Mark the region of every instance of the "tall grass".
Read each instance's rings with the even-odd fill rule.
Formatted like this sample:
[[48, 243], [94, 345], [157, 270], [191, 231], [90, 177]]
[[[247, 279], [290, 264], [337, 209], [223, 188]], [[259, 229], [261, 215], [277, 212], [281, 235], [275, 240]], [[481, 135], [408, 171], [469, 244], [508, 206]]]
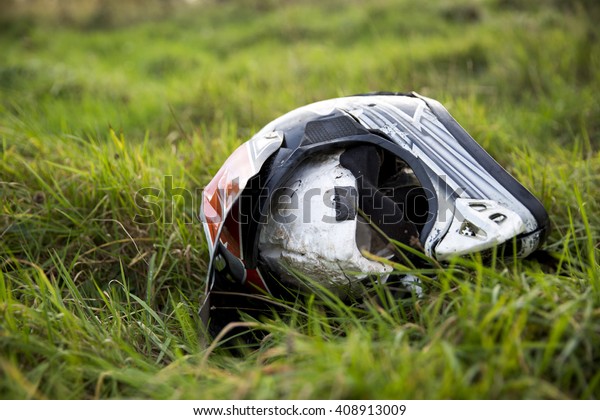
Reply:
[[[435, 2], [424, 4], [393, 0], [308, 2], [208, 2], [197, 10], [163, 20], [112, 27], [59, 26], [13, 21], [1, 31], [0, 96], [0, 396], [7, 398], [598, 398], [600, 394], [600, 353], [599, 182], [600, 52], [594, 2], [580, 2], [576, 8], [555, 0], [526, 6], [508, 1]], [[197, 310], [203, 294], [208, 252], [197, 217], [199, 193], [232, 150], [266, 122], [297, 106], [334, 96], [379, 90], [418, 91], [441, 100], [458, 120], [492, 155], [541, 199], [551, 216], [552, 230], [543, 253], [526, 260], [484, 260], [477, 255], [456, 259], [446, 266], [416, 272], [425, 288], [422, 298], [391, 299], [377, 286], [368, 300], [347, 304], [322, 289], [292, 302], [273, 302], [273, 308], [284, 308], [254, 319], [245, 314], [242, 323], [263, 338], [250, 346], [230, 338], [203, 344]]]

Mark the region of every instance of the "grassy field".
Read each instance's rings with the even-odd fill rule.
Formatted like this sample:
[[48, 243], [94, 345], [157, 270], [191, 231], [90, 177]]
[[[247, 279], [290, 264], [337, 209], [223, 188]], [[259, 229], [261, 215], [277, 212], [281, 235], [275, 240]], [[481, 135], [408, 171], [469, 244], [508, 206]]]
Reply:
[[[12, 19], [0, 25], [0, 398], [391, 398], [600, 398], [600, 57], [599, 9], [595, 2], [488, 0], [416, 2], [406, 0], [242, 1], [205, 2], [192, 9], [133, 22]], [[440, 100], [473, 137], [542, 201], [552, 218], [545, 258], [485, 263], [477, 255], [457, 260], [445, 267], [419, 274], [426, 288], [423, 298], [396, 301], [383, 308], [374, 304], [347, 306], [324, 294], [290, 306], [289, 317], [246, 320], [248, 326], [267, 334], [257, 347], [241, 348], [242, 357], [233, 357], [218, 342], [206, 350], [199, 339], [198, 307], [204, 288], [208, 252], [197, 216], [199, 193], [232, 150], [268, 121], [305, 103], [337, 96], [380, 90], [417, 92]], [[152, 223], [137, 218], [136, 190], [151, 187], [162, 192], [155, 198], [161, 217]], [[195, 200], [182, 200], [167, 193], [170, 185], [191, 191]]]

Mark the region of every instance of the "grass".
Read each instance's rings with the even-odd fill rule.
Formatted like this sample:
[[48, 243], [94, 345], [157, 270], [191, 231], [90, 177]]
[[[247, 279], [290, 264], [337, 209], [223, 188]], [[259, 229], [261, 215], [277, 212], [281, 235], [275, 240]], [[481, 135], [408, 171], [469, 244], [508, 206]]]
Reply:
[[[417, 3], [406, 1], [261, 2], [257, 1], [204, 2], [196, 9], [156, 20], [105, 26], [10, 20], [0, 30], [0, 266], [0, 396], [7, 398], [565, 398], [600, 398], [600, 123], [600, 49], [596, 3], [551, 1], [519, 2], [504, 0]], [[244, 318], [245, 325], [266, 335], [257, 347], [238, 348], [242, 356], [232, 356], [219, 341], [206, 348], [199, 338], [198, 306], [204, 289], [207, 251], [197, 214], [199, 193], [231, 151], [261, 126], [296, 106], [335, 96], [379, 90], [416, 91], [438, 99], [493, 156], [541, 199], [551, 216], [552, 232], [545, 246], [549, 258], [483, 262], [479, 255], [458, 259], [432, 272], [419, 272], [426, 291], [421, 299], [404, 299], [383, 304], [345, 305], [323, 291], [298, 303], [286, 303], [289, 315], [258, 319]], [[142, 204], [135, 192], [152, 187], [154, 201]], [[140, 203], [158, 217], [140, 217]]]

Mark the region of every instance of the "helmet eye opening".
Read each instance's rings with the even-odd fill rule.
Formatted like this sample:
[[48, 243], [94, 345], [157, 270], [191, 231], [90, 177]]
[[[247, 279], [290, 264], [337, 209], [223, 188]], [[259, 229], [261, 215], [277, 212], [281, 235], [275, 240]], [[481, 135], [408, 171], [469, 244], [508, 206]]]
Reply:
[[[380, 172], [380, 180], [378, 188], [387, 196], [391, 198], [402, 211], [404, 220], [415, 225], [419, 234], [430, 217], [430, 208], [428, 199], [423, 186], [417, 177], [411, 166], [402, 159], [388, 152], [384, 152], [384, 160]], [[388, 166], [392, 166], [393, 170], [390, 172]]]
[[388, 272], [391, 268], [368, 257], [364, 252], [380, 257], [391, 259], [397, 255], [396, 243], [400, 242], [409, 246], [417, 246], [420, 240], [419, 236], [428, 218], [430, 207], [423, 187], [410, 165], [394, 153], [374, 144], [362, 143], [356, 146], [341, 147], [308, 156], [299, 163], [284, 183], [274, 189], [269, 199], [268, 216], [259, 229], [259, 258], [265, 262], [268, 268], [289, 281], [295, 281], [287, 265], [330, 283], [346, 283], [349, 277], [358, 281], [362, 276], [355, 273]]

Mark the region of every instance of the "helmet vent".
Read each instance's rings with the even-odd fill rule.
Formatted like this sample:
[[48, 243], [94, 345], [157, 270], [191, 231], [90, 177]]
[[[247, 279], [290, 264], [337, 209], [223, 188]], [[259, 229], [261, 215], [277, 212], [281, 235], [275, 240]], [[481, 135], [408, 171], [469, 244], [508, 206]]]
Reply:
[[486, 204], [475, 202], [474, 203], [470, 203], [469, 206], [470, 207], [475, 210], [479, 212], [485, 211], [487, 208]]
[[310, 144], [326, 142], [335, 139], [368, 133], [368, 131], [362, 127], [357, 125], [350, 117], [344, 116], [338, 116], [340, 117], [329, 118], [307, 122], [305, 129], [305, 134], [301, 144]]
[[484, 239], [487, 237], [487, 233], [482, 229], [481, 229], [474, 224], [466, 220], [465, 220], [460, 227], [459, 232], [462, 236], [478, 238], [479, 239]]
[[491, 220], [496, 223], [499, 224], [506, 220], [507, 218], [507, 216], [503, 214], [499, 213], [495, 213], [489, 217], [490, 219]]

